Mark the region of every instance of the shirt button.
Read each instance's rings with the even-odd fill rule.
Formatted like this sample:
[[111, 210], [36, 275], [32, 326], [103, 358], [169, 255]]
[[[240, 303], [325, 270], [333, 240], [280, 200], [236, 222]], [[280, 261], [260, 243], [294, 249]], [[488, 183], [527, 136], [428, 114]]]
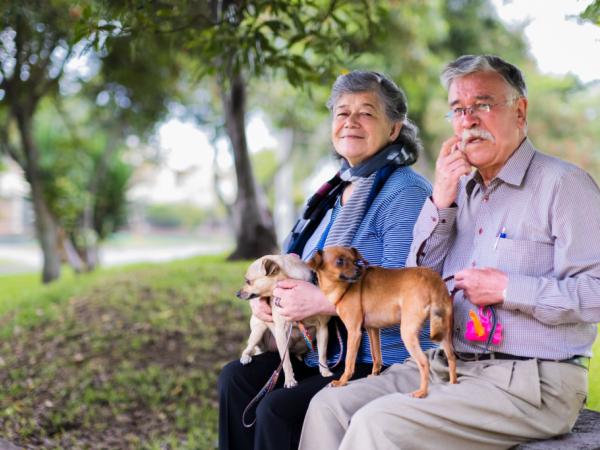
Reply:
[[483, 202], [487, 202], [489, 200], [489, 196], [484, 196], [483, 198]]
[[481, 228], [479, 228], [478, 232], [480, 236], [483, 232], [483, 229]]
[[435, 217], [431, 217], [432, 221], [435, 222], [437, 221], [437, 218]]
[[473, 266], [471, 267], [475, 267], [476, 265], [476, 261], [472, 261], [471, 265]]

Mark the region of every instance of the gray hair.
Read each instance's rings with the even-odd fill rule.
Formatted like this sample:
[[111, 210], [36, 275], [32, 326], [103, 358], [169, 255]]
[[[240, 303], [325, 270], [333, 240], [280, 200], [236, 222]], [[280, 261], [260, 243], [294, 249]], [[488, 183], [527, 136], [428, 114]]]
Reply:
[[327, 102], [327, 106], [332, 113], [340, 97], [349, 93], [376, 92], [383, 103], [386, 115], [390, 121], [403, 123], [400, 134], [394, 143], [402, 144], [409, 153], [417, 160], [418, 154], [423, 147], [418, 136], [419, 130], [407, 117], [408, 109], [407, 99], [404, 91], [395, 84], [389, 77], [377, 72], [356, 70], [339, 76], [333, 84], [331, 94]]
[[499, 73], [510, 87], [515, 90], [519, 97], [527, 97], [527, 88], [521, 71], [515, 66], [497, 56], [491, 55], [463, 55], [447, 65], [442, 72], [440, 79], [444, 87], [448, 90], [453, 81], [457, 78], [478, 72], [484, 72], [489, 71]]

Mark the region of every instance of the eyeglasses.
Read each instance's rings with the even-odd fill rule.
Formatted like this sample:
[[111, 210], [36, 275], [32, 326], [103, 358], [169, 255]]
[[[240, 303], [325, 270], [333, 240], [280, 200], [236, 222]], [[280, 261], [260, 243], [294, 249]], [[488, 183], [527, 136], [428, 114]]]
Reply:
[[499, 106], [507, 105], [513, 102], [517, 98], [512, 98], [504, 102], [501, 102], [493, 104], [487, 103], [477, 103], [470, 106], [464, 107], [455, 107], [450, 110], [445, 116], [448, 121], [458, 120], [458, 119], [462, 118], [468, 114], [477, 116], [481, 115], [485, 115], [489, 113], [494, 107]]

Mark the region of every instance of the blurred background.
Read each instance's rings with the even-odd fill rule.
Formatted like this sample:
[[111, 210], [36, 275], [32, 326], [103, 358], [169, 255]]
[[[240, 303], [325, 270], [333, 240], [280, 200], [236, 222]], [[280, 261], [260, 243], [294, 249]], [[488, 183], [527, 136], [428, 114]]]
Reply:
[[0, 39], [0, 274], [40, 270], [45, 283], [58, 278], [65, 263], [78, 272], [135, 261], [160, 261], [200, 254], [227, 252], [232, 258], [249, 258], [267, 253], [286, 236], [305, 198], [336, 170], [329, 139], [329, 119], [325, 103], [333, 79], [342, 72], [362, 67], [388, 73], [408, 94], [410, 118], [419, 126], [426, 150], [417, 168], [429, 177], [440, 144], [452, 130], [443, 118], [447, 105], [437, 76], [445, 63], [463, 53], [495, 53], [523, 68], [530, 89], [529, 134], [540, 149], [566, 159], [600, 177], [600, 32], [597, 1], [494, 0], [296, 2], [191, 2], [175, 1], [166, 7], [156, 3], [82, 2], [3, 2]]

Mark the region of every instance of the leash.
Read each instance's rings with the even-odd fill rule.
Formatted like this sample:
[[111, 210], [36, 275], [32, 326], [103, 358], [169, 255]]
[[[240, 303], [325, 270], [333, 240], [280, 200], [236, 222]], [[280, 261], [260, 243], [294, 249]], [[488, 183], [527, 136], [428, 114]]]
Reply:
[[287, 338], [286, 345], [286, 350], [281, 360], [279, 365], [267, 381], [267, 382], [254, 398], [251, 400], [244, 410], [242, 417], [242, 422], [243, 426], [247, 428], [251, 428], [256, 422], [256, 416], [250, 424], [246, 420], [246, 415], [253, 406], [257, 405], [260, 400], [268, 393], [273, 390], [277, 382], [282, 369], [284, 360], [287, 353], [289, 349], [289, 344], [292, 333], [293, 326], [290, 322], [290, 326]]
[[[334, 364], [330, 366], [319, 363], [319, 367], [330, 369], [337, 367], [341, 361], [341, 359], [343, 352], [343, 342], [340, 330], [337, 321], [335, 324], [336, 330], [336, 334], [338, 342], [340, 348], [337, 359]], [[298, 326], [309, 349], [312, 353], [314, 350], [313, 339], [307, 329], [301, 321], [299, 321]]]
[[[481, 310], [484, 311], [487, 307], [491, 313], [492, 318], [491, 323], [491, 327], [485, 344], [484, 351], [489, 352], [495, 334], [499, 324], [496, 311], [494, 305], [488, 305]], [[451, 299], [454, 300], [454, 296], [460, 289], [455, 287], [450, 293]], [[443, 279], [444, 283], [453, 279], [454, 279], [454, 275], [451, 275]], [[471, 341], [470, 345], [474, 345]]]
[[[461, 289], [455, 287], [452, 291], [449, 292], [449, 294], [452, 300], [454, 300], [454, 298], [455, 294]], [[444, 284], [445, 283], [453, 279], [454, 279], [454, 275], [451, 275], [443, 279]]]

